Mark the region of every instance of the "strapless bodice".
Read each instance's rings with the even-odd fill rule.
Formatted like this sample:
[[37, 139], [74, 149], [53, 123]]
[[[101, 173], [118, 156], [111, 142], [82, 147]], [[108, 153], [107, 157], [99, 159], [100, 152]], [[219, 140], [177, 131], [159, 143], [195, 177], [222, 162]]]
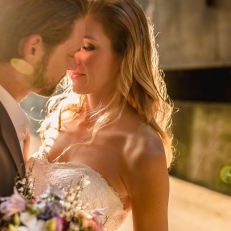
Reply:
[[88, 166], [84, 164], [77, 162], [59, 162], [51, 163], [47, 160], [47, 156], [42, 149], [39, 152], [34, 154], [32, 158], [31, 157], [26, 166], [27, 170], [33, 164], [34, 164], [32, 176], [35, 180], [35, 195], [39, 195], [47, 189], [49, 185], [55, 185], [59, 186], [64, 187], [68, 185], [78, 183], [81, 176], [86, 175], [88, 176], [91, 183], [85, 187], [81, 195], [81, 199], [85, 205], [88, 203], [88, 209], [91, 210], [99, 208], [107, 208], [102, 219], [102, 223], [104, 223], [104, 230], [110, 231], [114, 231], [118, 229], [129, 213], [123, 209], [123, 205], [118, 195], [113, 188], [109, 186], [106, 180], [97, 172], [92, 169]]

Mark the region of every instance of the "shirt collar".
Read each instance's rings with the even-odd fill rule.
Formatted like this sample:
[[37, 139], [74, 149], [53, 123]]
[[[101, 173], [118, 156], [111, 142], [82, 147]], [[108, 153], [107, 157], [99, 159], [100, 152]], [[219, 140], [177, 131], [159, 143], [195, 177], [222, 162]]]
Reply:
[[15, 128], [24, 126], [23, 127], [27, 128], [30, 123], [30, 121], [28, 117], [21, 107], [11, 95], [0, 85], [0, 100], [3, 105], [8, 113]]

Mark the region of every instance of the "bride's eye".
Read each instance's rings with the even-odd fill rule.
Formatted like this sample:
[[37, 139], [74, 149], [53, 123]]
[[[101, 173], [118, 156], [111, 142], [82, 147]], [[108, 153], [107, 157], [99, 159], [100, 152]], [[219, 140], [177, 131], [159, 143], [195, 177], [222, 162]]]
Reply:
[[94, 50], [95, 47], [91, 44], [86, 45], [88, 46], [82, 46], [82, 50], [83, 49], [87, 51], [91, 51]]

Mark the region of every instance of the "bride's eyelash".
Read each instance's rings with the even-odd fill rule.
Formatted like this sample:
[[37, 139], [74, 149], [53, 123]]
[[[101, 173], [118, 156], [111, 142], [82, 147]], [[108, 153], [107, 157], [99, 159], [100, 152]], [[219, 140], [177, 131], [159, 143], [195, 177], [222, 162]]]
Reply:
[[90, 44], [86, 46], [82, 46], [83, 49], [87, 51], [95, 50], [94, 49], [95, 47], [91, 44]]

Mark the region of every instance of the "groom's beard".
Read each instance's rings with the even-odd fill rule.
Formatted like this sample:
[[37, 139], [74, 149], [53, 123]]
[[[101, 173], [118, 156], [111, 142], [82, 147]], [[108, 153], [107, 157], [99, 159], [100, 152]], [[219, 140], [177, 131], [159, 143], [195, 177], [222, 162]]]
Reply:
[[59, 82], [57, 83], [54, 82], [51, 75], [50, 77], [46, 75], [47, 73], [47, 69], [49, 62], [50, 53], [49, 52], [45, 52], [47, 53], [39, 60], [37, 65], [34, 71], [34, 76], [35, 78], [33, 84], [32, 82], [32, 86], [36, 89], [36, 94], [47, 97], [51, 96], [54, 93]]

